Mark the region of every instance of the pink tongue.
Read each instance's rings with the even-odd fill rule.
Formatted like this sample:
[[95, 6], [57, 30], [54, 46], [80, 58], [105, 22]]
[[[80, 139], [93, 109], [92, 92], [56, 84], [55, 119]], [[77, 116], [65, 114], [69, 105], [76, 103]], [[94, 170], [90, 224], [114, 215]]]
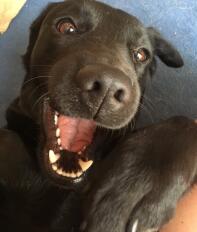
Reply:
[[83, 150], [83, 148], [89, 145], [92, 141], [96, 126], [95, 122], [91, 120], [89, 120], [78, 118], [73, 118], [61, 115], [60, 114], [58, 121], [58, 126], [60, 129], [60, 134], [61, 144], [64, 150], [65, 149], [74, 152], [78, 152]]

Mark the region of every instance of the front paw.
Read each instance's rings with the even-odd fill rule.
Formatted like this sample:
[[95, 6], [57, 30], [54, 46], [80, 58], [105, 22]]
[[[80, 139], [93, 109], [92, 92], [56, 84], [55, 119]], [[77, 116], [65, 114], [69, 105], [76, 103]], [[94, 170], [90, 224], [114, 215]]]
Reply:
[[127, 231], [130, 230], [130, 232], [139, 232], [137, 231], [142, 232], [159, 232], [158, 228], [153, 228], [149, 229], [145, 228], [140, 224], [139, 225], [139, 220], [137, 219], [133, 224], [131, 230], [129, 229], [127, 229]]
[[162, 205], [162, 202], [158, 203], [152, 203], [144, 202], [147, 200], [142, 200], [135, 208], [131, 214], [130, 219], [127, 225], [127, 232], [156, 232], [166, 223], [170, 220], [172, 216], [174, 211], [173, 207], [170, 206], [166, 207], [166, 205]]

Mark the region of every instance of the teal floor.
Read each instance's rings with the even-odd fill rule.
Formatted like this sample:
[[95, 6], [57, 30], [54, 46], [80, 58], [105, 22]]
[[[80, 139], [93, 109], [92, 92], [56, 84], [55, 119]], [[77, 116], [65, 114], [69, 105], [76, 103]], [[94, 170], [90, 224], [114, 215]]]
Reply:
[[[148, 87], [146, 94], [148, 99], [145, 104], [142, 111], [140, 124], [142, 125], [164, 119], [173, 115], [185, 115], [197, 118], [197, 0], [167, 0], [163, 1], [159, 0], [105, 0], [105, 2], [122, 9], [136, 16], [148, 26], [152, 25], [159, 29], [167, 39], [171, 41], [179, 50], [183, 56], [186, 64], [183, 68], [175, 70], [167, 67], [159, 62], [159, 66], [155, 77]], [[32, 21], [49, 1], [47, 0], [28, 0], [18, 17], [13, 21], [8, 30], [4, 35], [0, 36], [0, 126], [5, 125], [4, 112], [10, 101], [18, 94], [24, 75], [24, 71], [22, 65], [20, 56], [24, 53], [27, 45], [28, 33], [29, 26]]]

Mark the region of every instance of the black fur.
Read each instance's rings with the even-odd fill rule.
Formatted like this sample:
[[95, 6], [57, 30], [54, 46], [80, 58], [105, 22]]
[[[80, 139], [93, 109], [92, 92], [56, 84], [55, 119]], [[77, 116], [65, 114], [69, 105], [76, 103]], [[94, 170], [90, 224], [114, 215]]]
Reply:
[[[83, 219], [84, 224], [80, 227], [86, 231], [119, 232], [130, 231], [136, 219], [139, 220], [138, 232], [151, 228], [158, 228], [168, 221], [178, 200], [187, 189], [191, 186], [196, 174], [196, 158], [195, 147], [196, 125], [192, 120], [176, 118], [134, 133], [129, 129], [142, 97], [146, 82], [154, 73], [156, 66], [156, 55], [167, 65], [173, 67], [180, 67], [184, 64], [178, 52], [153, 28], [146, 28], [134, 17], [124, 12], [95, 1], [76, 0], [51, 4], [40, 15], [31, 26], [29, 45], [23, 59], [26, 73], [20, 96], [12, 103], [7, 111], [7, 127], [0, 132], [0, 170], [1, 176], [0, 189], [1, 203], [0, 216], [0, 227], [7, 231], [77, 231]], [[43, 128], [43, 109], [46, 98], [54, 109], [65, 115], [90, 119], [94, 119], [98, 126], [97, 135], [90, 151], [94, 154], [94, 165], [79, 184], [51, 176], [48, 172], [43, 156], [43, 147], [46, 140]], [[78, 29], [76, 34], [63, 35], [58, 32], [56, 26], [60, 18], [68, 18], [76, 24]], [[147, 60], [137, 64], [133, 58], [135, 52], [140, 48], [145, 49]], [[87, 84], [97, 82], [105, 91], [94, 92], [87, 91]], [[119, 89], [123, 92], [123, 96], [117, 95]]]
[[144, 232], [151, 228], [156, 230], [169, 221], [172, 217], [178, 201], [191, 187], [195, 183], [197, 175], [197, 145], [196, 141], [197, 131], [197, 124], [192, 120], [182, 117], [175, 117], [162, 122], [129, 134], [120, 141], [109, 155], [97, 165], [92, 173], [92, 179], [84, 206], [85, 221], [82, 228], [89, 232], [111, 231], [115, 232], [126, 231], [131, 232], [134, 222], [138, 219], [138, 232]]

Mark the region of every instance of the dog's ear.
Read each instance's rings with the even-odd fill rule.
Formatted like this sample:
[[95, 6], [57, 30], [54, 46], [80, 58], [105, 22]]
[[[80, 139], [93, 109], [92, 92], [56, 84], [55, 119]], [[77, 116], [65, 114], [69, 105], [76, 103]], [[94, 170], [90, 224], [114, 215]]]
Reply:
[[158, 31], [151, 27], [150, 27], [148, 28], [147, 28], [150, 40], [154, 50], [154, 53], [167, 65], [175, 68], [182, 67], [184, 64], [183, 60], [180, 54], [169, 42], [164, 39]]
[[31, 57], [31, 54], [37, 39], [43, 21], [46, 16], [50, 10], [58, 4], [59, 3], [50, 3], [41, 13], [32, 24], [30, 28], [29, 44], [28, 45], [26, 53], [23, 56], [23, 62], [25, 67], [28, 72], [29, 70], [29, 65]]

